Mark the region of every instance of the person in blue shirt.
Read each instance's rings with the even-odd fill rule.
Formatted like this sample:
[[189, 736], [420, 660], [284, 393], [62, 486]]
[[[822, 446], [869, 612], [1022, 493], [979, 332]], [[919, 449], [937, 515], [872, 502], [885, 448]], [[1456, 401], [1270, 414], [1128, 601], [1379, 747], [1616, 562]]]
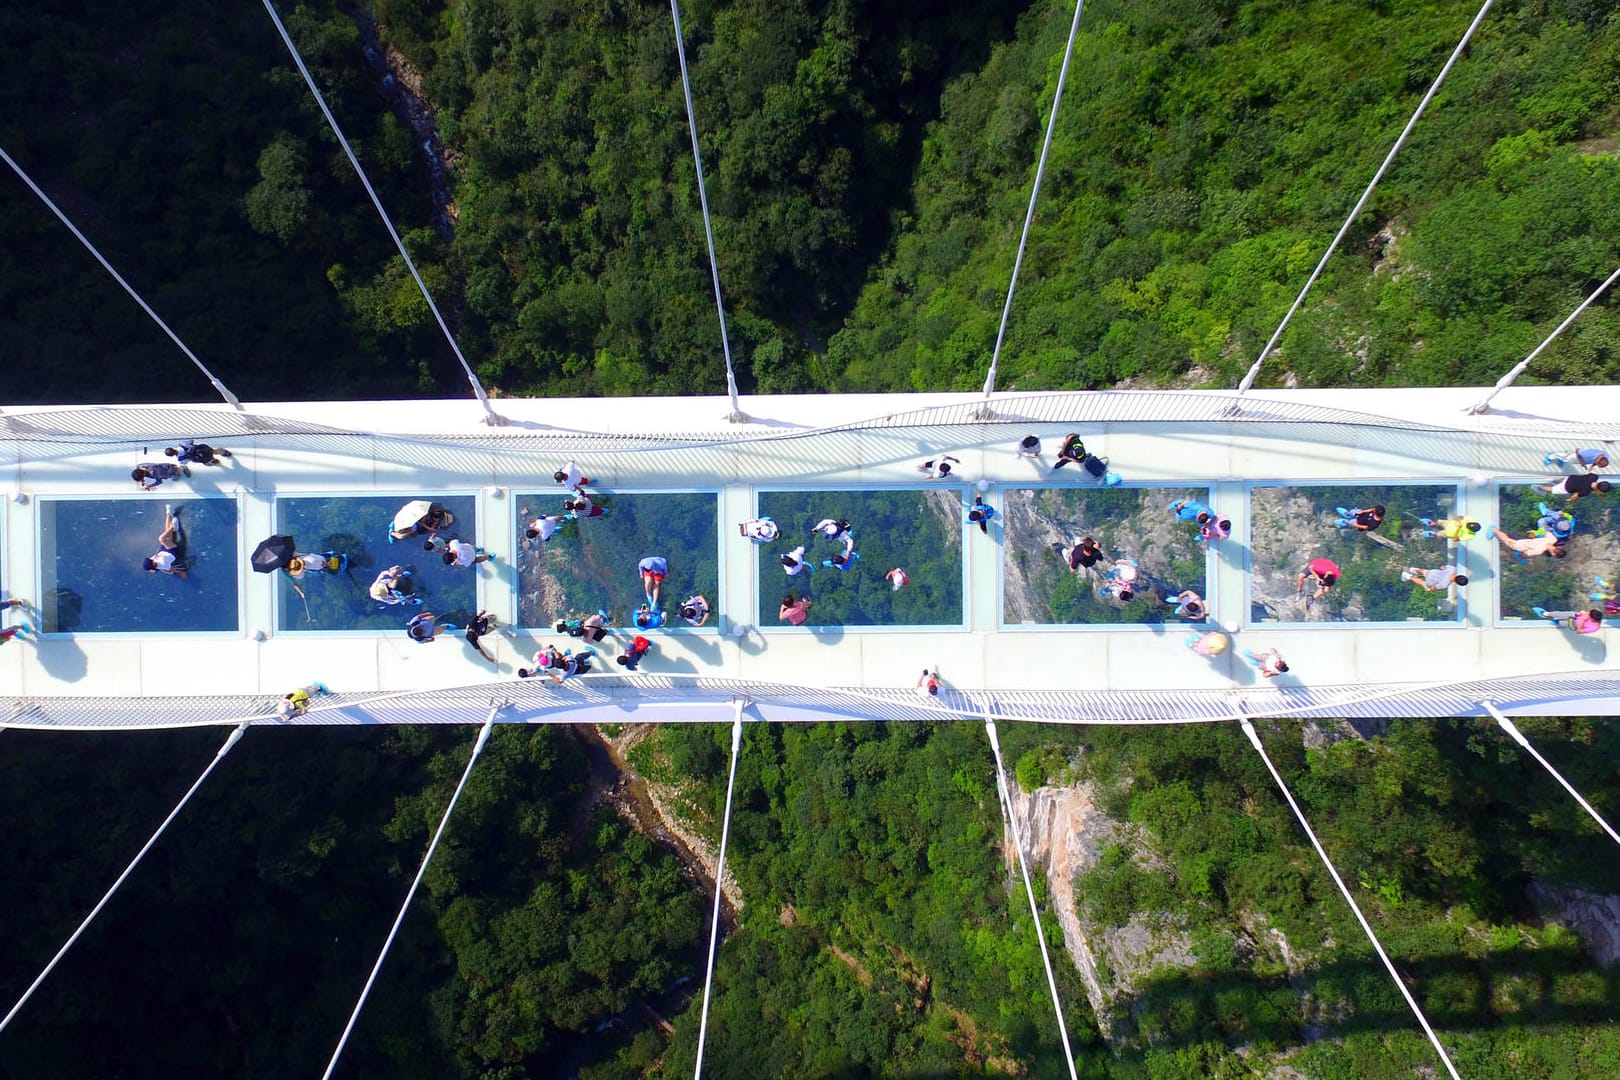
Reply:
[[829, 560], [823, 560], [821, 566], [838, 569], [842, 572], [847, 572], [860, 557], [859, 553], [850, 548], [843, 553], [834, 554]]
[[1544, 458], [1544, 464], [1550, 466], [1554, 464], [1575, 465], [1590, 473], [1609, 467], [1610, 461], [1606, 451], [1598, 448], [1579, 448], [1567, 453], [1549, 453]]
[[1170, 504], [1169, 510], [1176, 514], [1177, 520], [1188, 522], [1195, 522], [1201, 525], [1215, 515], [1213, 509], [1207, 505], [1194, 499], [1181, 499]]
[[985, 503], [982, 496], [976, 496], [972, 505], [967, 514], [967, 523], [972, 524], [977, 524], [983, 533], [988, 533], [988, 523], [994, 518], [996, 513], [993, 507]]
[[663, 627], [665, 623], [665, 616], [663, 612], [652, 608], [646, 604], [642, 604], [634, 615], [634, 623], [638, 629], [654, 629]]

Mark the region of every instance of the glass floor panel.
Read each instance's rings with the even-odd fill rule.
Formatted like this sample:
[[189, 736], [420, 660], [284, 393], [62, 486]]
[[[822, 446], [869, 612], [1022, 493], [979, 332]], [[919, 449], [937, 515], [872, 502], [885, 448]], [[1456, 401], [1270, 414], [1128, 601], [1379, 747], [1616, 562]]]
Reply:
[[[322, 630], [400, 630], [417, 611], [430, 610], [443, 622], [463, 626], [477, 611], [477, 580], [504, 565], [498, 561], [470, 568], [445, 566], [440, 553], [425, 550], [423, 536], [389, 543], [391, 522], [401, 507], [419, 497], [444, 506], [454, 516], [454, 523], [437, 533], [440, 542], [456, 537], [477, 543], [475, 498], [470, 495], [425, 495], [417, 496], [326, 496], [277, 498], [276, 507], [277, 531], [294, 536], [299, 553], [322, 554], [330, 551], [347, 558], [347, 566], [334, 572], [306, 573], [296, 582], [305, 595], [301, 598], [286, 573], [277, 572], [277, 631]], [[422, 604], [386, 605], [373, 599], [368, 590], [379, 573], [395, 564], [411, 570], [411, 588]], [[264, 537], [252, 537], [250, 549]], [[506, 553], [496, 548], [497, 559]]]
[[[880, 626], [959, 625], [964, 621], [962, 548], [966, 506], [963, 487], [954, 486], [876, 491], [826, 490], [769, 491], [758, 494], [759, 513], [776, 521], [781, 533], [779, 540], [758, 546], [759, 626], [779, 626], [779, 604], [788, 590], [812, 600], [806, 626]], [[845, 545], [812, 534], [810, 527], [823, 518], [849, 520], [858, 557], [847, 572], [827, 564]], [[802, 545], [815, 571], [786, 576], [780, 556]], [[910, 583], [897, 590], [886, 576], [894, 568], [903, 569]], [[972, 530], [971, 542], [994, 542]]]
[[698, 593], [706, 597], [711, 610], [719, 610], [717, 496], [714, 492], [592, 494], [593, 503], [607, 511], [601, 516], [564, 523], [547, 541], [526, 538], [525, 529], [539, 515], [563, 515], [564, 492], [558, 489], [512, 494], [518, 512], [515, 539], [519, 625], [548, 629], [559, 619], [606, 609], [612, 625], [626, 627], [645, 598], [637, 565], [646, 556], [663, 556], [669, 569], [659, 594], [659, 606], [665, 613], [670, 627], [683, 626], [674, 613], [679, 603]]
[[[1177, 621], [1170, 598], [1190, 589], [1207, 600], [1206, 546], [1197, 541], [1198, 525], [1177, 520], [1167, 506], [1183, 498], [1209, 503], [1209, 490], [1204, 488], [1097, 488], [1053, 487], [1005, 491], [1006, 542], [1003, 575], [1003, 622], [1009, 625], [1159, 623]], [[1129, 602], [1122, 602], [1108, 588], [1107, 571], [1127, 559], [1138, 571]], [[1095, 566], [1072, 573], [1067, 560], [1071, 549], [1087, 535], [1097, 541], [1104, 555]]]
[[141, 561], [159, 551], [158, 539], [165, 527], [165, 502], [161, 496], [110, 499], [41, 499], [39, 507], [43, 596], [38, 598], [44, 632], [235, 632], [239, 626], [239, 583], [243, 560], [238, 545], [238, 503], [232, 498], [181, 498], [168, 501], [181, 510], [182, 556], [186, 577], [144, 571]]

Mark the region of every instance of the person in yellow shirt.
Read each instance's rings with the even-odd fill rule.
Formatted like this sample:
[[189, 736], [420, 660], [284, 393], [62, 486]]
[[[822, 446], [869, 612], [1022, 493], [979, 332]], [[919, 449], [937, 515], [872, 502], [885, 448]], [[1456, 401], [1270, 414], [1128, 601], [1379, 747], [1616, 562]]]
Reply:
[[1426, 527], [1418, 533], [1425, 538], [1442, 538], [1459, 543], [1468, 541], [1480, 534], [1482, 527], [1480, 523], [1462, 516], [1446, 519], [1419, 518], [1420, 523]]

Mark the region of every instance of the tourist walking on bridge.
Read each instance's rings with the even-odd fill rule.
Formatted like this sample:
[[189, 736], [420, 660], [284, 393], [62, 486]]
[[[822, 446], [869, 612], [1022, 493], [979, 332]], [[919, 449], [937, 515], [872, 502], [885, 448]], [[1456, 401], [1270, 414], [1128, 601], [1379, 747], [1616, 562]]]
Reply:
[[1535, 487], [1538, 492], [1549, 494], [1565, 494], [1568, 498], [1567, 502], [1573, 502], [1585, 495], [1600, 495], [1611, 491], [1611, 483], [1590, 473], [1582, 473], [1554, 479], [1547, 484]]
[[288, 693], [276, 704], [274, 712], [275, 718], [279, 723], [285, 723], [306, 713], [313, 698], [326, 695], [330, 692], [322, 682], [314, 682]]
[[1257, 670], [1265, 678], [1274, 678], [1289, 671], [1289, 667], [1275, 647], [1264, 653], [1259, 653], [1249, 650], [1244, 650], [1244, 656]]
[[554, 631], [583, 639], [592, 643], [599, 643], [606, 638], [609, 621], [605, 610], [600, 609], [596, 612], [584, 617], [566, 618], [555, 622]]
[[1166, 598], [1165, 603], [1176, 605], [1173, 614], [1178, 617], [1184, 618], [1194, 621], [1201, 621], [1206, 618], [1208, 613], [1207, 606], [1201, 596], [1194, 590], [1189, 589], [1184, 591], [1172, 598]]
[[159, 549], [154, 555], [143, 560], [142, 567], [145, 571], [169, 574], [184, 579], [188, 576], [188, 567], [186, 559], [187, 537], [180, 518], [181, 508], [166, 506], [164, 528], [158, 539]]
[[1482, 529], [1481, 523], [1460, 515], [1452, 518], [1442, 519], [1419, 518], [1419, 523], [1426, 527], [1417, 534], [1424, 538], [1441, 538], [1462, 544], [1478, 535]]
[[548, 541], [570, 517], [546, 515], [542, 515], [532, 520], [525, 530], [525, 536], [531, 540]]
[[447, 528], [455, 522], [455, 516], [442, 504], [424, 499], [418, 499], [407, 503], [397, 512], [392, 521], [388, 541], [394, 543], [424, 534], [431, 542], [438, 531]]
[[578, 468], [575, 462], [571, 460], [566, 463], [563, 469], [554, 472], [554, 479], [557, 484], [578, 493], [583, 493], [583, 488], [587, 485], [595, 483], [593, 479], [585, 476]]
[[661, 556], [650, 556], [639, 560], [638, 570], [648, 605], [655, 608], [658, 604], [662, 584], [668, 573], [667, 560]]
[[805, 547], [801, 545], [779, 557], [785, 574], [790, 577], [796, 576], [803, 572], [814, 572], [815, 568], [811, 563], [804, 558], [805, 552]]
[[465, 638], [481, 656], [493, 664], [498, 664], [497, 658], [481, 644], [480, 638], [494, 633], [498, 627], [497, 617], [485, 611], [479, 611], [469, 622], [465, 630]]
[[1342, 573], [1336, 563], [1326, 558], [1315, 558], [1308, 563], [1306, 569], [1300, 572], [1296, 580], [1296, 596], [1303, 596], [1307, 579], [1313, 580], [1316, 588], [1310, 599], [1321, 599], [1338, 581]]
[[1572, 534], [1575, 522], [1573, 514], [1566, 509], [1553, 510], [1544, 503], [1538, 503], [1539, 517], [1536, 530], [1531, 534], [1536, 536], [1550, 535], [1562, 542], [1567, 541]]
[[1556, 537], [1546, 534], [1517, 540], [1498, 527], [1492, 527], [1491, 532], [1501, 543], [1516, 555], [1526, 558], [1540, 556], [1562, 558], [1567, 555], [1567, 546]]
[[677, 612], [683, 620], [693, 627], [700, 627], [706, 622], [710, 614], [710, 607], [705, 597], [700, 594], [694, 596], [683, 602]]
[[794, 592], [789, 591], [782, 599], [779, 609], [779, 620], [796, 626], [801, 625], [806, 621], [813, 602], [809, 597], [797, 598]]
[[995, 509], [984, 501], [982, 495], [976, 495], [973, 503], [967, 514], [967, 524], [977, 524], [982, 533], [988, 534], [988, 524], [996, 515]]
[[910, 578], [903, 569], [899, 567], [894, 567], [884, 576], [886, 580], [890, 581], [892, 587], [892, 591], [897, 591], [909, 584]]
[[174, 480], [182, 476], [189, 478], [191, 474], [188, 466], [167, 462], [141, 463], [132, 470], [131, 477], [143, 491], [152, 489], [166, 481]]
[[653, 648], [653, 644], [649, 639], [638, 635], [633, 638], [628, 648], [619, 656], [615, 658], [617, 664], [632, 672], [637, 671], [640, 663], [644, 656]]
[[1097, 542], [1093, 537], [1086, 536], [1072, 549], [1067, 558], [1068, 564], [1071, 570], [1075, 572], [1094, 567], [1101, 558], [1103, 554]]
[[926, 461], [918, 466], [918, 470], [927, 474], [927, 479], [946, 479], [952, 474], [953, 466], [960, 464], [959, 458], [947, 455]]
[[413, 571], [399, 565], [394, 565], [380, 572], [368, 590], [370, 597], [379, 603], [390, 606], [403, 604], [410, 605], [419, 605], [423, 603], [423, 598], [414, 594]]
[[1448, 590], [1451, 585], [1466, 586], [1469, 580], [1467, 576], [1458, 572], [1458, 567], [1449, 564], [1433, 569], [1425, 569], [1417, 567], [1409, 567], [1402, 573], [1402, 580], [1422, 587], [1429, 592]]
[[762, 544], [772, 542], [780, 537], [780, 527], [769, 516], [763, 516], [739, 524], [740, 534], [756, 544]]
[[180, 447], [167, 447], [164, 451], [165, 455], [176, 459], [177, 464], [197, 464], [205, 466], [222, 466], [221, 458], [232, 458], [231, 451], [222, 447], [213, 447], [205, 443], [199, 443], [191, 439], [182, 440]]
[[414, 641], [421, 643], [431, 643], [438, 636], [448, 631], [455, 632], [459, 627], [446, 623], [438, 623], [433, 613], [424, 611], [411, 618], [405, 625], [406, 634]]
[[1380, 504], [1369, 507], [1350, 509], [1343, 507], [1335, 507], [1339, 516], [1335, 521], [1336, 527], [1353, 529], [1357, 531], [1371, 531], [1377, 529], [1383, 522], [1385, 515], [1385, 507]]
[[491, 560], [495, 557], [485, 552], [481, 547], [458, 538], [453, 538], [445, 546], [443, 557], [444, 565], [456, 567], [471, 567]]
[[1536, 605], [1532, 610], [1538, 618], [1544, 619], [1555, 625], [1564, 627], [1582, 635], [1593, 634], [1602, 629], [1603, 614], [1600, 610], [1577, 611], [1566, 610], [1558, 611], [1551, 611]]
[[1609, 467], [1610, 460], [1606, 451], [1598, 448], [1579, 448], [1566, 453], [1549, 453], [1544, 458], [1544, 465], [1574, 465], [1588, 472], [1593, 472]]

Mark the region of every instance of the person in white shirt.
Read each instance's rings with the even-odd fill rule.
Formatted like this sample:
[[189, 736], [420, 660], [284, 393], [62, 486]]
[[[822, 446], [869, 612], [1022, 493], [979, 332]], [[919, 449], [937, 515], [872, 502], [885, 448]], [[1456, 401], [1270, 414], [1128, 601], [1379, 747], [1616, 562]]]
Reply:
[[524, 534], [530, 539], [537, 539], [543, 542], [549, 540], [563, 524], [565, 519], [560, 516], [543, 515], [531, 521]]
[[186, 535], [179, 516], [182, 508], [173, 508], [166, 505], [164, 529], [158, 539], [159, 551], [143, 561], [142, 568], [149, 572], [165, 573], [185, 579], [188, 575], [185, 557]]
[[702, 626], [710, 615], [710, 609], [706, 598], [701, 595], [696, 595], [681, 604], [679, 611], [680, 616], [690, 625], [695, 627]]
[[568, 461], [564, 468], [554, 473], [554, 480], [559, 485], [577, 492], [581, 490], [585, 485], [595, 483], [593, 479], [585, 476], [578, 468], [574, 461]]
[[381, 571], [368, 590], [371, 598], [384, 605], [421, 604], [424, 599], [414, 595], [414, 585], [411, 572], [398, 564]]
[[484, 552], [482, 548], [456, 537], [447, 543], [443, 555], [444, 564], [450, 566], [470, 567], [490, 560], [491, 556]]
[[780, 537], [780, 530], [776, 523], [769, 517], [762, 517], [744, 522], [739, 525], [740, 533], [754, 543], [761, 544], [774, 541]]
[[801, 545], [791, 551], [780, 556], [782, 566], [786, 575], [791, 577], [807, 571], [814, 572], [815, 567], [804, 559], [805, 547]]

